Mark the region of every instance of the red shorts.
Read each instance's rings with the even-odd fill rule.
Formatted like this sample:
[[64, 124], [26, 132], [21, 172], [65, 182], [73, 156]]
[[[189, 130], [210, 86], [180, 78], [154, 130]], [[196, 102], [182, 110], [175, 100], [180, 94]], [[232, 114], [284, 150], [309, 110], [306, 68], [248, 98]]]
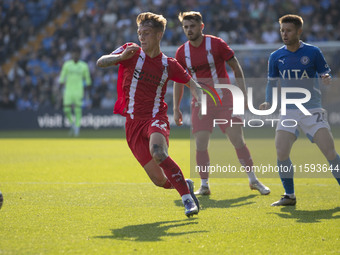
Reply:
[[170, 127], [167, 116], [163, 117], [157, 117], [152, 119], [146, 120], [135, 120], [127, 119], [125, 125], [127, 142], [133, 154], [140, 164], [144, 167], [152, 158], [150, 153], [149, 142], [150, 135], [155, 132], [163, 134], [166, 139], [168, 146], [169, 144]]
[[234, 123], [242, 122], [243, 121], [241, 117], [239, 116], [232, 116], [232, 113], [233, 109], [232, 105], [228, 106], [211, 106], [207, 105], [207, 114], [205, 115], [201, 115], [199, 119], [199, 115], [201, 108], [201, 107], [192, 102], [191, 106], [192, 112], [191, 110], [192, 132], [193, 133], [195, 133], [199, 131], [208, 131], [211, 133], [213, 130], [213, 123], [214, 119], [223, 119], [228, 121], [228, 123], [224, 124], [218, 124], [219, 127], [223, 133], [225, 133], [227, 127], [231, 127], [230, 126], [231, 119]]

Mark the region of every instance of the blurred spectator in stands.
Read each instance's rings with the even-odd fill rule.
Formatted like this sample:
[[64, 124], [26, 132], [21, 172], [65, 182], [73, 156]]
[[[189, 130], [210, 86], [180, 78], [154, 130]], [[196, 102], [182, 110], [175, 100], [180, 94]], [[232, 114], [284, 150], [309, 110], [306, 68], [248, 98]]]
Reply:
[[268, 25], [266, 25], [263, 33], [261, 39], [262, 39], [262, 43], [266, 43], [268, 44], [275, 43], [279, 42], [280, 39], [279, 34], [276, 28], [275, 28], [270, 24]]
[[14, 110], [16, 108], [16, 104], [14, 98], [11, 99], [10, 96], [9, 92], [3, 92], [0, 102], [0, 109], [5, 109], [10, 110], [10, 109]]
[[[31, 100], [34, 94], [28, 87], [31, 83], [36, 87], [37, 95], [39, 99], [41, 108], [49, 105], [55, 109], [61, 109], [62, 95], [55, 78], [56, 72], [61, 69], [63, 62], [69, 58], [72, 47], [75, 42], [81, 50], [81, 58], [88, 63], [94, 83], [91, 89], [91, 100], [93, 108], [100, 107], [100, 102], [108, 90], [114, 91], [114, 82], [108, 81], [107, 77], [117, 77], [117, 68], [100, 71], [95, 67], [95, 60], [101, 55], [110, 53], [113, 49], [127, 41], [138, 42], [134, 20], [136, 15], [145, 11], [152, 11], [156, 13], [162, 13], [168, 20], [168, 26], [162, 42], [162, 46], [178, 46], [186, 40], [176, 16], [180, 11], [199, 10], [205, 18], [205, 32], [214, 33], [226, 40], [229, 45], [238, 44], [252, 45], [262, 43], [274, 43], [279, 41], [277, 28], [265, 25], [275, 23], [279, 16], [289, 13], [295, 13], [303, 16], [306, 24], [302, 39], [307, 42], [324, 41], [340, 41], [340, 5], [338, 0], [289, 0], [285, 1], [243, 0], [222, 1], [196, 0], [183, 1], [179, 0], [115, 0], [87, 0], [84, 9], [79, 12], [73, 12], [63, 25], [57, 28], [53, 36], [45, 36], [38, 52], [30, 51], [27, 56], [22, 56], [7, 76], [0, 73], [0, 91], [11, 82], [11, 90], [17, 101], [21, 96], [23, 90]], [[0, 64], [7, 60], [26, 43], [33, 39], [41, 27], [47, 24], [53, 19], [59, 16], [65, 7], [69, 7], [74, 1], [62, 0], [23, 1], [19, 0], [0, 0]], [[252, 58], [239, 59], [244, 69], [246, 77], [257, 77], [262, 76], [266, 73], [256, 57]], [[334, 54], [335, 61], [329, 60], [335, 75], [340, 68], [340, 63], [335, 57], [339, 54]], [[23, 73], [31, 77], [30, 81], [22, 76]]]
[[26, 74], [24, 70], [20, 67], [18, 63], [15, 63], [13, 67], [9, 71], [7, 76], [9, 81], [12, 82], [16, 79], [18, 79], [16, 78], [22, 79], [24, 78]]
[[17, 108], [19, 111], [28, 110], [32, 110], [32, 104], [28, 97], [29, 96], [25, 93], [24, 92], [23, 97], [19, 98], [19, 100], [17, 102]]
[[40, 102], [37, 94], [35, 93], [32, 98], [31, 102], [31, 106], [33, 111], [38, 111], [38, 110], [40, 107]]
[[112, 111], [115, 103], [115, 99], [114, 99], [112, 91], [108, 90], [105, 95], [106, 96], [102, 98], [100, 104], [100, 108], [105, 109], [112, 109]]
[[95, 109], [100, 108], [100, 104], [103, 97], [102, 96], [100, 92], [99, 90], [98, 92], [98, 87], [96, 90], [95, 88], [94, 94], [93, 92], [91, 97], [92, 99], [92, 108]]

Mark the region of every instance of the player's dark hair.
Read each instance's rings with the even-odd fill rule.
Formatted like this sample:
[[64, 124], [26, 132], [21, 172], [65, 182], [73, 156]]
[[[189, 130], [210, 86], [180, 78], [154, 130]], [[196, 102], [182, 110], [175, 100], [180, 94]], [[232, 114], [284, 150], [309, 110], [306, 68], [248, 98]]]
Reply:
[[146, 13], [142, 13], [137, 16], [136, 22], [138, 26], [149, 26], [158, 30], [164, 33], [167, 22], [167, 20], [162, 16], [164, 15], [160, 15], [149, 12], [144, 12]]
[[293, 23], [297, 29], [298, 29], [302, 28], [303, 24], [303, 20], [301, 16], [290, 14], [286, 15], [285, 15], [280, 18], [279, 21], [280, 24], [285, 23]]
[[184, 21], [182, 20], [195, 20], [197, 22], [201, 23], [203, 22], [201, 13], [199, 12], [193, 11], [189, 11], [191, 12], [187, 12], [179, 13], [178, 18], [181, 23]]

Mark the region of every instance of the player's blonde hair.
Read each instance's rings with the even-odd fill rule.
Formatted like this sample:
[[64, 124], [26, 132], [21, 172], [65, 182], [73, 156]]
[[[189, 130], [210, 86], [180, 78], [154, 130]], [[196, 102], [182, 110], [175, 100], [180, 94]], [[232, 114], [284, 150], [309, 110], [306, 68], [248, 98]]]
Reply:
[[293, 23], [297, 29], [299, 29], [303, 27], [303, 21], [302, 17], [297, 15], [292, 14], [288, 14], [283, 16], [279, 19], [280, 26], [283, 23]]
[[145, 12], [140, 14], [137, 16], [136, 22], [138, 26], [149, 26], [159, 31], [164, 32], [166, 27], [167, 21], [163, 16], [164, 15], [160, 15], [149, 12]]
[[192, 11], [187, 12], [179, 13], [178, 18], [181, 23], [184, 21], [182, 20], [195, 20], [196, 22], [203, 23], [203, 21], [202, 16], [200, 12]]

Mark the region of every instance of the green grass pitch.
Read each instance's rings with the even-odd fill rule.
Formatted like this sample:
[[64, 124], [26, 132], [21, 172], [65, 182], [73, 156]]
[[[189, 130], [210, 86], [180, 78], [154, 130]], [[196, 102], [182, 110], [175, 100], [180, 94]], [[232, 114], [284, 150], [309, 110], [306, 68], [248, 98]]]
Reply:
[[[201, 210], [198, 216], [187, 220], [178, 193], [174, 190], [166, 190], [154, 186], [130, 152], [121, 131], [82, 131], [82, 138], [74, 139], [66, 138], [67, 131], [57, 131], [32, 133], [0, 132], [0, 188], [4, 197], [4, 203], [0, 211], [0, 254], [340, 254], [340, 188], [333, 178], [295, 178], [297, 200], [297, 207], [271, 208], [271, 203], [279, 199], [283, 191], [279, 178], [262, 178], [261, 181], [271, 188], [271, 195], [261, 196], [256, 192], [249, 189], [246, 175], [242, 178], [215, 178], [210, 180], [212, 192], [211, 197], [200, 197]], [[275, 164], [276, 159], [273, 139], [262, 139], [267, 135], [272, 138], [273, 133], [250, 136], [246, 133], [247, 143], [255, 162], [268, 160]], [[181, 166], [186, 177], [190, 176], [190, 140], [176, 137], [176, 130], [170, 139], [169, 155]], [[310, 146], [308, 139], [302, 138], [297, 141], [292, 152], [292, 161], [305, 162], [313, 162], [327, 163], [315, 146]], [[229, 142], [230, 158], [236, 158], [235, 154]], [[340, 139], [336, 137], [337, 152], [340, 152]], [[197, 188], [200, 182], [198, 178], [193, 178]]]

